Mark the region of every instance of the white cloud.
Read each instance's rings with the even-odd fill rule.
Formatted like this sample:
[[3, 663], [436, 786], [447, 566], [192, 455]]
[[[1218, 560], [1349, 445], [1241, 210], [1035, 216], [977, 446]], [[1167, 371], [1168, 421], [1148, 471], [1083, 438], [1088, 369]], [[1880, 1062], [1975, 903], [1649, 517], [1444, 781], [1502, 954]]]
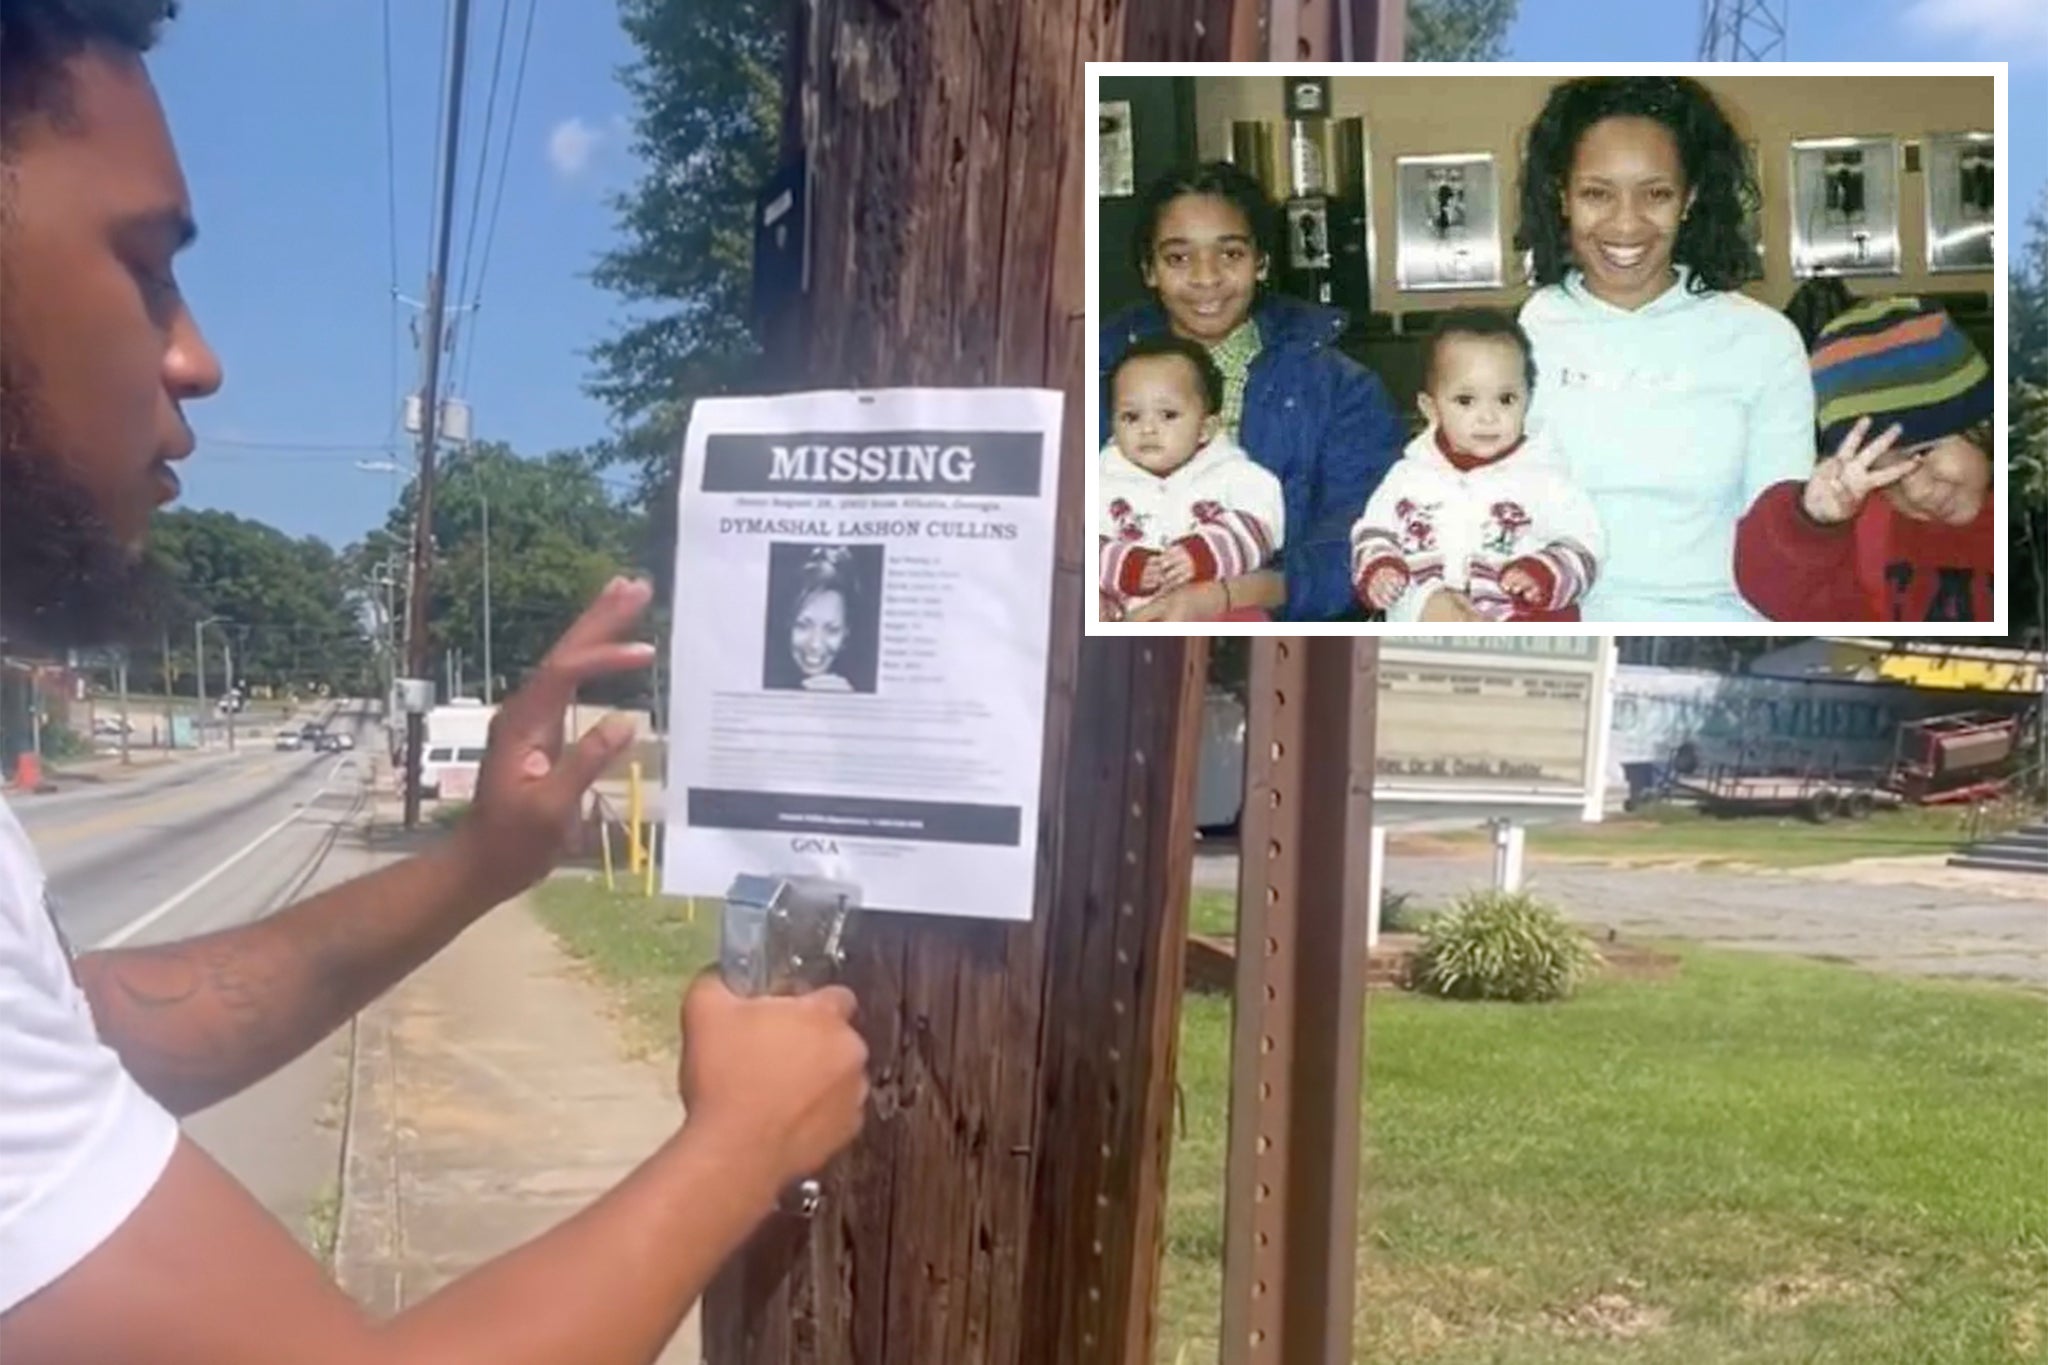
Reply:
[[565, 180], [576, 180], [586, 172], [605, 137], [604, 131], [592, 125], [579, 115], [557, 123], [550, 133], [547, 142], [547, 158], [556, 175]]
[[2041, 0], [1912, 0], [1903, 15], [1908, 28], [1925, 36], [1975, 40], [1975, 45], [2002, 55], [2017, 47], [2037, 55], [2048, 54], [2048, 5]]

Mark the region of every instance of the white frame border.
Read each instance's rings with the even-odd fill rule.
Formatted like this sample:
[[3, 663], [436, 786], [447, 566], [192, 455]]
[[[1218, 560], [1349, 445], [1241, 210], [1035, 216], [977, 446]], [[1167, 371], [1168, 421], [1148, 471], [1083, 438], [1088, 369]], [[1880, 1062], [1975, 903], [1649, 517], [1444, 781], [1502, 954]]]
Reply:
[[[1990, 78], [1993, 82], [1993, 138], [2001, 149], [2010, 137], [2009, 62], [1912, 62], [1731, 64], [1695, 62], [1535, 63], [1423, 63], [1091, 62], [1084, 63], [1085, 128], [1095, 127], [1102, 77], [1228, 77], [1269, 79], [1282, 74], [1385, 79], [1449, 78], [1485, 79], [1491, 76], [1682, 75], [1725, 80], [1869, 76]], [[1382, 622], [1194, 622], [1172, 626], [1098, 620], [1095, 594], [1079, 595], [1085, 637], [1261, 636], [1562, 635], [1802, 638], [1821, 635], [1867, 635], [1882, 622], [1647, 622], [1517, 623], [1510, 632], [1497, 623], [1429, 623], [1426, 627]], [[1993, 622], [1916, 623], [1892, 639], [1992, 639], [2009, 633], [2010, 589], [2007, 536], [2009, 511], [2008, 388], [2005, 372], [2009, 319], [2007, 292], [1993, 285], [1993, 300], [1994, 480], [2002, 495], [1996, 505], [1995, 581], [2000, 595]], [[1083, 439], [1090, 443], [1082, 489], [1088, 509], [1097, 504], [1099, 474], [1094, 442], [1099, 423], [1100, 328], [1100, 207], [1092, 190], [1099, 176], [1097, 138], [1085, 138], [1085, 249]], [[1997, 157], [1993, 277], [2004, 281], [2009, 269], [2010, 155]], [[1372, 132], [1368, 126], [1368, 175]]]

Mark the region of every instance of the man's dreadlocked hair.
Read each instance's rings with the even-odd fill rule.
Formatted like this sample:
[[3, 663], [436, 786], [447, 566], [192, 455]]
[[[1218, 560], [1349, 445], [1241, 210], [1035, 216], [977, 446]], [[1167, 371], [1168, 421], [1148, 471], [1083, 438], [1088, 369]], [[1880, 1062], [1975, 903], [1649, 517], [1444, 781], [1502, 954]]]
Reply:
[[163, 24], [176, 17], [180, 0], [0, 0], [0, 136], [4, 136], [25, 116], [33, 113], [63, 119], [67, 114], [62, 65], [88, 46], [100, 45], [141, 54], [151, 49]]

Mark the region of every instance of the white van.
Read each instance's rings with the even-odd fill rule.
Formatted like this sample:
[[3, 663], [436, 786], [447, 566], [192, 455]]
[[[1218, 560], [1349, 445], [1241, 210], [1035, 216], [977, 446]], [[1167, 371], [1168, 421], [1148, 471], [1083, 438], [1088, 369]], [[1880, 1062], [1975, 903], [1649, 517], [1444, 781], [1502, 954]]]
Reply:
[[497, 709], [474, 699], [458, 699], [429, 711], [425, 723], [425, 745], [421, 773], [422, 796], [434, 799], [467, 800], [473, 795], [477, 776], [487, 743], [489, 725]]

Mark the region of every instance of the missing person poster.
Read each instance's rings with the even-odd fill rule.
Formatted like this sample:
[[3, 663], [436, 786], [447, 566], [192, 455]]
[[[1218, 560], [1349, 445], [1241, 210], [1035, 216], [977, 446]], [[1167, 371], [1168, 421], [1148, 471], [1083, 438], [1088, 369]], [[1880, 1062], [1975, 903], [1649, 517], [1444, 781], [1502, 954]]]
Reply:
[[1063, 395], [1055, 391], [906, 389], [698, 401], [687, 432], [679, 492], [663, 889], [677, 895], [721, 897], [738, 873], [823, 875], [857, 884], [866, 909], [1025, 921], [1033, 907]]

